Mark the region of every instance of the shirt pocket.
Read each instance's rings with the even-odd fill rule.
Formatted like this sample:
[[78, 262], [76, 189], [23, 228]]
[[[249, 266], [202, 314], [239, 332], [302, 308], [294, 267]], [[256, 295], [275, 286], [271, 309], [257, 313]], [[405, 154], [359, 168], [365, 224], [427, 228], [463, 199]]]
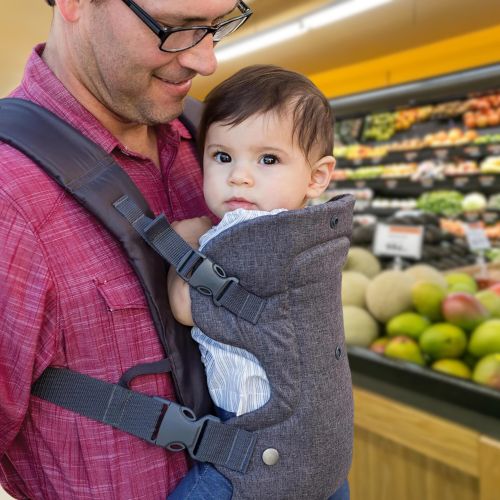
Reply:
[[137, 278], [132, 272], [115, 277], [97, 278], [94, 279], [95, 286], [106, 304], [107, 309], [111, 312], [130, 309], [148, 309], [146, 298]]

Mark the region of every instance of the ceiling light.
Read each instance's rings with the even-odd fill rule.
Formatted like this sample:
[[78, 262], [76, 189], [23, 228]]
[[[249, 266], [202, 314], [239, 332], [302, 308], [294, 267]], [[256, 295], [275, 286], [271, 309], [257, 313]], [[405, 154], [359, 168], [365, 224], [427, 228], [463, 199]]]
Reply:
[[319, 9], [309, 14], [277, 27], [252, 35], [250, 35], [238, 41], [224, 45], [216, 50], [217, 58], [219, 62], [240, 56], [246, 53], [259, 50], [265, 47], [276, 44], [297, 36], [303, 35], [309, 31], [323, 26], [355, 15], [390, 2], [393, 0], [348, 0], [344, 2], [336, 2], [328, 7]]

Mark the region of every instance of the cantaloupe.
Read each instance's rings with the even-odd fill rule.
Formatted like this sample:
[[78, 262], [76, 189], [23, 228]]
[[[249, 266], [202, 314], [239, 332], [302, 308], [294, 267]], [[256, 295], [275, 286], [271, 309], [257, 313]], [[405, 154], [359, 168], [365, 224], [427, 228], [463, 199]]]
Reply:
[[367, 286], [370, 281], [370, 279], [362, 273], [354, 271], [346, 271], [342, 273], [342, 305], [354, 305], [363, 308], [366, 306], [365, 295]]
[[349, 251], [346, 263], [343, 271], [355, 271], [360, 272], [370, 278], [372, 278], [378, 274], [381, 270], [381, 265], [377, 257], [367, 250], [359, 247], [351, 247]]
[[364, 309], [354, 306], [348, 306], [343, 306], [344, 327], [346, 342], [349, 345], [353, 345], [367, 347], [377, 338], [379, 328], [377, 323], [371, 315]]
[[374, 318], [381, 322], [386, 323], [392, 318], [404, 312], [412, 310], [412, 299], [411, 290], [414, 280], [412, 276], [402, 271], [396, 270], [388, 270], [380, 273], [368, 284], [366, 291], [366, 302], [368, 310]]
[[432, 282], [437, 284], [445, 288], [447, 287], [447, 282], [443, 274], [435, 268], [426, 264], [418, 264], [410, 267], [405, 270], [405, 272], [413, 277], [415, 281], [421, 281]]

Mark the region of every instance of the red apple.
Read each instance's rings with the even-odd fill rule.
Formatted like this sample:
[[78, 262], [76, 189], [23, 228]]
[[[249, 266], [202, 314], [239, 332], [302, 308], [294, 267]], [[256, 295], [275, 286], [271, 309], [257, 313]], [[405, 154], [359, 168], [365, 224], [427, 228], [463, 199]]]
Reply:
[[488, 286], [488, 290], [492, 290], [493, 291], [497, 294], [500, 295], [500, 282], [498, 282], [493, 285], [489, 287]]

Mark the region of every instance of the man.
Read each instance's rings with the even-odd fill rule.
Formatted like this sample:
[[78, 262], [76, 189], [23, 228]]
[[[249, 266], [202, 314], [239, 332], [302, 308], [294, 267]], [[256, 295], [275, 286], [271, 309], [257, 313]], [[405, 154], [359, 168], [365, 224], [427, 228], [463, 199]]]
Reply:
[[[187, 471], [187, 458], [183, 452], [173, 453], [29, 395], [32, 384], [48, 366], [64, 367], [102, 380], [117, 382], [126, 370], [138, 364], [160, 360], [166, 356], [157, 335], [137, 276], [133, 273], [119, 244], [102, 226], [37, 166], [18, 151], [0, 142], [0, 480], [3, 487], [16, 498], [138, 499], [165, 498]], [[209, 214], [201, 193], [201, 175], [188, 130], [177, 120], [194, 76], [212, 74], [216, 68], [213, 43], [238, 28], [250, 13], [243, 2], [232, 0], [138, 0], [47, 0], [54, 8], [54, 17], [47, 43], [36, 47], [28, 61], [22, 83], [11, 95], [35, 102], [63, 118], [108, 152], [133, 180], [155, 214], [164, 212], [170, 222]], [[141, 376], [132, 382], [133, 390], [175, 401], [173, 384], [169, 374]]]

